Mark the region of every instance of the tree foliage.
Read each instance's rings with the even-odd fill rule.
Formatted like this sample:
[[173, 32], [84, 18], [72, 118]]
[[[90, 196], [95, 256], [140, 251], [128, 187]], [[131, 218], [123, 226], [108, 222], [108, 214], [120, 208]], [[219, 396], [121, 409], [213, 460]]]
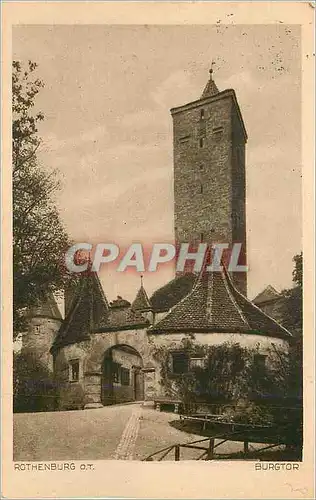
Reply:
[[30, 61], [25, 69], [19, 61], [14, 61], [12, 72], [12, 148], [13, 170], [12, 176], [13, 186], [13, 251], [14, 307], [14, 330], [15, 334], [25, 328], [25, 311], [39, 301], [44, 299], [48, 292], [52, 292], [61, 289], [67, 276], [64, 264], [64, 252], [69, 246], [69, 240], [61, 221], [54, 199], [54, 194], [60, 187], [56, 171], [50, 171], [42, 166], [38, 160], [37, 153], [42, 141], [38, 135], [38, 125], [44, 118], [43, 112], [35, 112], [35, 102], [38, 94], [43, 86], [43, 82], [35, 77], [37, 65]]
[[303, 394], [303, 309], [303, 255], [302, 252], [293, 257], [294, 267], [292, 275], [293, 279], [293, 287], [282, 292], [284, 298], [283, 302], [282, 315], [283, 318], [282, 323], [287, 329], [293, 333], [294, 337], [290, 350], [290, 362], [291, 366], [290, 377], [290, 384], [292, 395], [301, 398]]
[[294, 269], [292, 274], [293, 280], [293, 287], [282, 291], [283, 299], [284, 297], [282, 315], [283, 319], [282, 323], [285, 328], [292, 332], [295, 336], [300, 337], [302, 333], [303, 311], [303, 257], [302, 252], [293, 257]]

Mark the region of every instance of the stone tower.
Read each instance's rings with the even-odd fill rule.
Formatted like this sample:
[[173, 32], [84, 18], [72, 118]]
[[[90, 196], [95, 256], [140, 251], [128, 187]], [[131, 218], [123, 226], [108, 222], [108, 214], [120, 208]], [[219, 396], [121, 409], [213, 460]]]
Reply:
[[21, 352], [25, 354], [27, 353], [31, 353], [35, 362], [36, 361], [38, 367], [40, 366], [49, 374], [53, 374], [53, 358], [50, 353], [50, 349], [56, 337], [62, 323], [62, 317], [54, 297], [51, 293], [47, 298], [36, 307], [31, 310], [28, 325], [28, 330], [23, 336], [22, 348]]
[[[190, 103], [171, 109], [173, 122], [174, 166], [174, 203], [176, 244], [189, 243], [194, 246], [201, 242], [210, 243], [228, 243], [230, 250], [233, 243], [242, 243], [239, 264], [246, 264], [245, 164], [245, 149], [247, 134], [234, 90], [230, 89], [219, 91], [213, 79], [213, 72], [211, 68], [210, 77], [200, 98]], [[233, 280], [240, 291], [246, 296], [247, 286], [246, 273], [234, 273]]]

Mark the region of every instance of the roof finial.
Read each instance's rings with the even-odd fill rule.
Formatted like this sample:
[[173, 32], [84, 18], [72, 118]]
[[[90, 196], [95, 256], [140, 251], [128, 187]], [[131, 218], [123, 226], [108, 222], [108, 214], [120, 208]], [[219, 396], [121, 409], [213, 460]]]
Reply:
[[140, 275], [141, 285], [142, 288], [143, 286], [143, 275]]
[[215, 65], [215, 61], [213, 59], [211, 63], [211, 68], [209, 70], [210, 78], [212, 81], [213, 75], [212, 77], [213, 73], [213, 66]]

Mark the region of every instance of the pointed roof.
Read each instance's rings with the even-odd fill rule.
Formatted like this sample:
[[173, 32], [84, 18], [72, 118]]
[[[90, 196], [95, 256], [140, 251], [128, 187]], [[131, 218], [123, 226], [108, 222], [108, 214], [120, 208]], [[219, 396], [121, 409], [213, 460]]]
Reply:
[[208, 97], [213, 96], [219, 93], [219, 91], [213, 79], [213, 70], [212, 67], [209, 71], [210, 77], [206, 85], [202, 94], [201, 99], [207, 98]]
[[97, 273], [89, 271], [81, 273], [81, 274], [68, 314], [64, 321], [54, 342], [53, 347], [54, 348], [89, 339], [89, 332], [93, 329], [98, 327], [100, 323], [106, 321], [109, 315], [109, 306], [98, 277]]
[[281, 294], [273, 287], [269, 285], [253, 299], [253, 303], [257, 305], [272, 301], [277, 300], [282, 298]]
[[220, 332], [256, 334], [289, 339], [293, 336], [284, 328], [264, 313], [236, 289], [224, 265], [222, 265], [222, 271], [207, 272], [204, 264], [204, 268], [201, 272], [191, 292], [172, 308], [168, 314], [149, 330], [154, 333], [167, 332], [192, 332], [196, 331], [203, 332]]
[[91, 334], [102, 331], [112, 331], [141, 328], [145, 328], [149, 326], [149, 322], [138, 312], [132, 310], [129, 302], [121, 298], [114, 301], [109, 305], [96, 272], [88, 271], [82, 273], [68, 314], [60, 329], [51, 350], [57, 349], [60, 347], [90, 339]]
[[46, 318], [62, 320], [62, 317], [56, 301], [52, 293], [48, 293], [47, 297], [37, 305], [32, 308], [31, 307], [30, 316], [35, 317], [46, 317]]
[[145, 289], [144, 289], [143, 285], [142, 276], [141, 277], [141, 285], [134, 300], [132, 304], [132, 309], [135, 311], [147, 311], [152, 310], [152, 306]]

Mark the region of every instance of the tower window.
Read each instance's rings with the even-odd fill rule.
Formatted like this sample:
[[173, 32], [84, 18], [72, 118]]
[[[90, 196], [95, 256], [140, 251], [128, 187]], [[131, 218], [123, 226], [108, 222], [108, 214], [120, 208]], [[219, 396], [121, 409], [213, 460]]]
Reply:
[[200, 194], [203, 194], [203, 184], [201, 184], [200, 187]]
[[34, 327], [34, 331], [36, 334], [40, 333], [40, 325], [35, 325]]
[[199, 141], [199, 147], [202, 148], [204, 147], [204, 138], [200, 138]]
[[71, 362], [70, 360], [69, 373], [69, 380], [72, 382], [77, 382], [79, 379], [79, 360], [72, 360]]
[[205, 110], [203, 109], [201, 109], [200, 114], [200, 118], [202, 121], [205, 117]]
[[179, 138], [180, 145], [181, 144], [183, 144], [189, 142], [190, 139], [190, 135], [185, 135], [187, 136], [183, 136]]
[[213, 133], [215, 134], [222, 133], [223, 131], [223, 126], [217, 126], [219, 127], [214, 127], [213, 129]]
[[203, 243], [204, 241], [204, 234], [202, 231], [200, 234], [200, 242]]

